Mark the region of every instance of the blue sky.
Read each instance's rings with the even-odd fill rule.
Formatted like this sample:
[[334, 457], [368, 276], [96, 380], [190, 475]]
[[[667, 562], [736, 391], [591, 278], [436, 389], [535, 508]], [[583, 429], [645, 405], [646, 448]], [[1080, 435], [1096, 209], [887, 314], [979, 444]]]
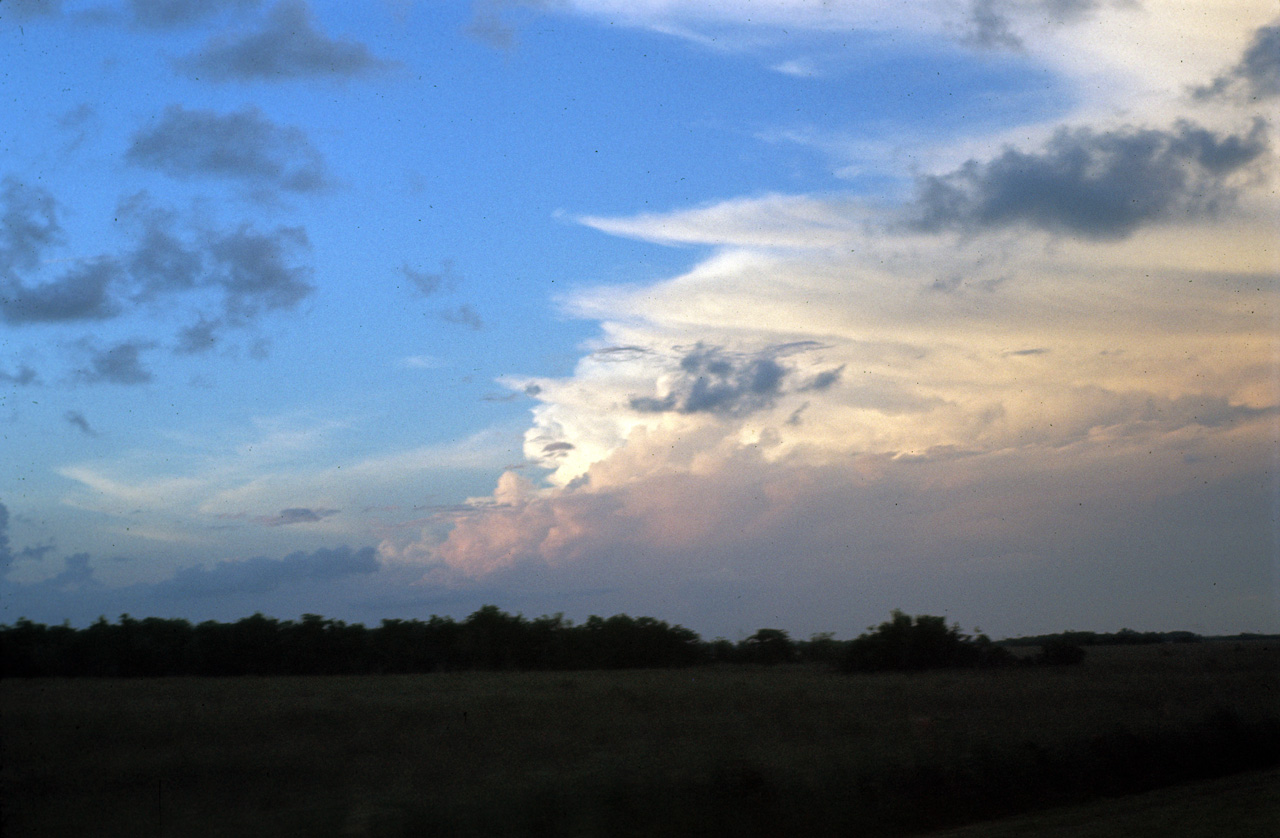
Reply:
[[314, 612], [350, 620], [468, 613], [483, 602], [528, 614], [646, 613], [730, 638], [767, 626], [853, 635], [894, 608], [939, 614], [999, 635], [1068, 629], [1277, 630], [1277, 170], [1270, 113], [1280, 92], [1275, 8], [1250, 0], [1201, 4], [1096, 0], [941, 0], [908, 9], [894, 2], [332, 2], [293, 0], [4, 0], [0, 11], [0, 545], [0, 620], [84, 621], [121, 612], [197, 619]]

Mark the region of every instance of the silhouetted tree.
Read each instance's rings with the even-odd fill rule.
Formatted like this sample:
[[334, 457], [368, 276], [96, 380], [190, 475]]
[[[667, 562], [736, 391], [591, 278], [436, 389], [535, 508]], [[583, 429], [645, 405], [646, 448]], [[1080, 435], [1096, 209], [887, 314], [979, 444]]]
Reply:
[[778, 629], [763, 628], [743, 641], [743, 658], [749, 662], [769, 665], [788, 662], [796, 658], [796, 648], [786, 631]]
[[891, 619], [849, 643], [841, 667], [847, 671], [917, 670], [952, 667], [1000, 666], [1012, 662], [1012, 656], [1008, 651], [994, 644], [983, 634], [973, 638], [962, 634], [958, 626], [948, 627], [942, 617], [923, 615], [913, 618], [896, 609]]

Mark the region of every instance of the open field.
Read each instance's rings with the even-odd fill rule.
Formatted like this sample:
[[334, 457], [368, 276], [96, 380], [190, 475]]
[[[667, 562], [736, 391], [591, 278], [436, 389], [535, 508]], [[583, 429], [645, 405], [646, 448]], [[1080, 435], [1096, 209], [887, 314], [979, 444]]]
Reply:
[[1251, 838], [1280, 835], [1280, 769], [1240, 774], [1073, 806], [1056, 808], [929, 834], [927, 838], [1126, 838]]
[[1280, 753], [1280, 647], [1273, 643], [1208, 644], [1099, 648], [1079, 667], [846, 676], [811, 667], [738, 667], [614, 672], [466, 673], [402, 676], [299, 678], [5, 680], [1, 685], [5, 835], [903, 835], [1275, 764]]

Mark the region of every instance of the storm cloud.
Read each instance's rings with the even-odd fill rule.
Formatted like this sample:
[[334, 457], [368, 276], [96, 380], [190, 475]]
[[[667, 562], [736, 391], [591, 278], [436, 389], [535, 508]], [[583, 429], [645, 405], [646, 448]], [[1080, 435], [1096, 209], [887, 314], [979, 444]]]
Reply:
[[1230, 177], [1262, 158], [1268, 147], [1267, 127], [1259, 119], [1246, 134], [1220, 134], [1182, 121], [1171, 130], [1061, 128], [1040, 152], [1026, 152], [1010, 148], [989, 162], [970, 161], [952, 173], [921, 178], [915, 202], [908, 208], [914, 228], [931, 232], [951, 229], [969, 232], [1018, 225], [1095, 239], [1120, 239], [1146, 224], [1173, 218], [1188, 219], [1213, 217], [1232, 202], [1238, 192]]
[[270, 11], [261, 29], [233, 37], [217, 37], [197, 52], [178, 61], [178, 68], [193, 76], [218, 81], [282, 80], [294, 78], [325, 77], [345, 78], [385, 69], [389, 64], [373, 55], [364, 44], [352, 41], [332, 39], [316, 28], [308, 6], [300, 0], [283, 0]]
[[130, 163], [181, 178], [197, 176], [227, 178], [258, 187], [270, 187], [296, 192], [315, 192], [329, 185], [323, 158], [299, 129], [275, 124], [255, 108], [249, 107], [226, 114], [205, 110], [188, 110], [177, 104], [166, 108], [158, 124], [135, 134], [125, 157]]

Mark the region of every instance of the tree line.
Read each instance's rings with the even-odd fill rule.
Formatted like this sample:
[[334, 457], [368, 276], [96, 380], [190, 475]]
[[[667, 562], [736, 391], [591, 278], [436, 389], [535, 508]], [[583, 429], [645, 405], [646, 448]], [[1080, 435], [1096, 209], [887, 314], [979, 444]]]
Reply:
[[20, 618], [15, 625], [0, 625], [0, 674], [11, 677], [68, 676], [150, 676], [321, 675], [430, 672], [468, 670], [544, 670], [665, 668], [709, 664], [748, 664], [819, 663], [850, 672], [966, 667], [992, 668], [1033, 662], [1059, 664], [1079, 663], [1085, 652], [1076, 644], [1050, 637], [1037, 658], [1018, 658], [982, 634], [969, 636], [935, 616], [910, 617], [896, 610], [890, 620], [851, 641], [839, 641], [827, 632], [799, 642], [782, 630], [765, 628], [736, 643], [720, 637], [706, 642], [693, 630], [649, 617], [593, 616], [578, 625], [559, 614], [528, 619], [487, 604], [461, 621], [433, 615], [427, 620], [386, 619], [373, 628], [305, 613], [299, 620], [279, 620], [258, 613], [231, 623], [149, 617], [139, 620], [125, 614], [113, 623], [102, 617], [88, 627], [48, 626]]

